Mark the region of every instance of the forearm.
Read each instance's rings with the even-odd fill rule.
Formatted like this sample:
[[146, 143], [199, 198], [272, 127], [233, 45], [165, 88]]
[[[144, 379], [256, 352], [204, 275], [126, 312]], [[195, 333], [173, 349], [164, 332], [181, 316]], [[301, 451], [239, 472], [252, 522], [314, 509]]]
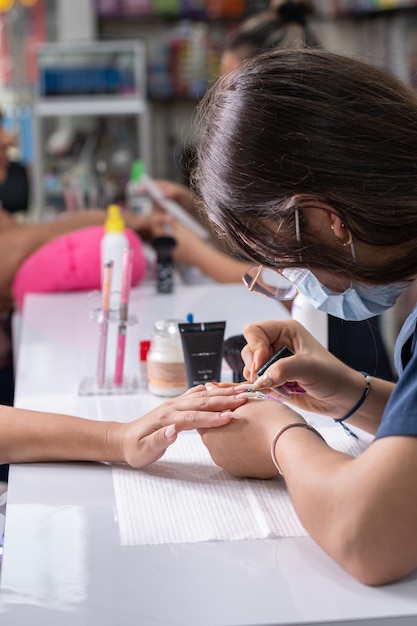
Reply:
[[247, 270], [248, 264], [238, 260], [229, 255], [225, 254], [211, 246], [204, 243], [202, 245], [196, 246], [193, 250], [194, 256], [190, 264], [196, 266], [205, 274], [220, 283], [230, 283], [241, 282], [242, 274]]
[[21, 242], [25, 244], [25, 247], [29, 254], [36, 250], [42, 245], [55, 238], [78, 229], [96, 225], [104, 224], [106, 216], [106, 212], [99, 209], [92, 209], [73, 212], [68, 212], [50, 222], [43, 222], [20, 226], [20, 232]]
[[0, 232], [4, 232], [4, 231], [19, 227], [19, 224], [13, 216], [2, 208], [0, 208]]
[[[357, 457], [351, 457], [327, 447], [313, 432], [299, 428], [287, 430], [277, 443], [275, 453], [284, 474], [291, 498], [302, 523], [311, 536], [343, 567], [362, 582], [373, 585], [385, 584], [406, 575], [415, 568], [417, 560], [417, 545], [415, 541], [415, 528], [417, 509], [415, 503], [416, 491], [410, 474], [416, 470], [415, 451], [416, 442], [414, 438], [386, 438], [378, 441]], [[392, 463], [385, 463], [388, 457]]]
[[76, 460], [117, 462], [121, 461], [117, 444], [117, 438], [113, 437], [109, 441], [108, 432], [113, 423], [96, 421], [65, 415], [40, 412], [1, 406], [0, 411], [0, 463], [11, 463]]
[[89, 210], [68, 214], [51, 222], [26, 225], [18, 225], [14, 228], [0, 233], [0, 248], [2, 252], [2, 262], [0, 266], [0, 288], [4, 289], [10, 286], [19, 267], [30, 255], [42, 246], [56, 237], [73, 231], [77, 229], [104, 223], [106, 212], [99, 210]]

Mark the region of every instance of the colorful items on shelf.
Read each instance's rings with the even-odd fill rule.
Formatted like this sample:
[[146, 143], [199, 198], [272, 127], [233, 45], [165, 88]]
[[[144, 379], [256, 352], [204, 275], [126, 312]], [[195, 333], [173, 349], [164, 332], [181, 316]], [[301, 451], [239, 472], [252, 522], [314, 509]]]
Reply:
[[[150, 16], [201, 19], [219, 19], [235, 18], [240, 19], [245, 16], [268, 8], [269, 3], [262, 0], [95, 0], [96, 13], [100, 17]], [[417, 7], [417, 0], [316, 0], [316, 4], [320, 14], [327, 16], [332, 16], [388, 10], [403, 8]]]
[[224, 34], [224, 28], [209, 28], [206, 23], [183, 20], [153, 44], [149, 50], [149, 70], [148, 83], [150, 96], [161, 99], [166, 99], [182, 97], [198, 98], [203, 95], [209, 82], [219, 74], [219, 66]]
[[184, 18], [200, 19], [213, 18], [241, 18], [246, 14], [247, 8], [247, 0], [96, 0], [95, 3], [96, 12], [99, 17], [118, 16], [118, 17], [131, 16], [150, 16]]
[[320, 14], [324, 16], [334, 16], [354, 14], [359, 14], [396, 9], [417, 7], [417, 0], [329, 0], [316, 0], [315, 3]]

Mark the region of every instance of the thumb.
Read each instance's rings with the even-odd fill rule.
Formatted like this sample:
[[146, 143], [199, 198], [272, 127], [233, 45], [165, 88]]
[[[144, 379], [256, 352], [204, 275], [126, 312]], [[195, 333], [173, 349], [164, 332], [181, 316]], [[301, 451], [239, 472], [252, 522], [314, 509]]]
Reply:
[[175, 424], [170, 425], [159, 429], [145, 438], [142, 443], [142, 452], [139, 467], [148, 465], [160, 459], [164, 454], [167, 448], [176, 440], [178, 435]]
[[167, 446], [174, 442], [175, 441], [177, 437], [178, 432], [177, 434], [176, 425], [174, 424], [170, 424], [172, 425], [167, 426], [164, 431], [164, 440], [168, 442]]
[[154, 447], [155, 453], [161, 452], [160, 457], [164, 453], [167, 448], [176, 440], [178, 435], [175, 423], [166, 427], [158, 429], [152, 436], [152, 440], [151, 445]]

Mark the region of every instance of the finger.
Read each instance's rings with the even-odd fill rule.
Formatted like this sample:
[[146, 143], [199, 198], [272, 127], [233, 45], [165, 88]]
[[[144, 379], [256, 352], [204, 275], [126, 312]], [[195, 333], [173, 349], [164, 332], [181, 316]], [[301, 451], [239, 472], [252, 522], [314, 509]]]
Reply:
[[205, 388], [207, 392], [211, 392], [212, 390], [215, 394], [216, 392], [221, 393], [220, 390], [226, 390], [226, 394], [230, 394], [233, 390], [234, 384], [229, 382], [222, 382], [212, 381], [214, 382], [209, 382], [204, 385]]
[[[267, 320], [247, 325], [244, 330], [244, 335], [252, 352], [261, 354], [262, 346], [267, 347], [271, 351], [270, 356], [285, 345], [295, 353], [299, 352], [306, 348], [321, 346], [304, 327], [295, 320], [288, 319], [283, 321], [271, 320]], [[257, 370], [264, 363], [261, 362], [256, 362]], [[262, 356], [263, 362], [267, 360], [263, 354]]]
[[245, 364], [245, 377], [249, 380], [253, 380], [256, 371], [272, 354], [272, 350], [269, 338], [268, 338], [260, 327], [256, 325], [249, 325], [244, 328], [243, 334], [247, 342], [240, 353]]
[[209, 427], [218, 425], [218, 414], [228, 410], [233, 411], [247, 402], [246, 398], [237, 398], [235, 393], [233, 384], [228, 384], [223, 387], [217, 387], [213, 386], [212, 390], [207, 391], [204, 385], [200, 385], [190, 389], [180, 396], [165, 403], [159, 407], [159, 419], [169, 422], [174, 418], [176, 424], [183, 423], [191, 421], [191, 424], [186, 426], [187, 429], [194, 428], [193, 421], [209, 421]]
[[221, 412], [228, 409], [233, 410], [242, 405], [242, 400], [237, 398], [233, 385], [226, 389], [219, 389], [218, 393], [212, 392], [208, 392], [204, 395], [196, 395], [195, 397], [185, 398], [176, 405], [176, 410], [187, 410], [216, 412], [215, 411]]
[[176, 424], [171, 424], [167, 426], [160, 428], [154, 432], [142, 438], [138, 447], [135, 452], [135, 458], [130, 460], [130, 464], [135, 467], [143, 467], [152, 463], [160, 459], [163, 455], [168, 447], [177, 440], [178, 432]]
[[297, 382], [291, 381], [292, 382], [287, 382], [283, 387], [283, 388], [287, 393], [292, 394], [305, 394], [306, 390], [300, 386]]
[[264, 388], [277, 389], [282, 393], [292, 394], [305, 392], [304, 385], [308, 385], [320, 378], [320, 373], [319, 368], [313, 368], [312, 363], [311, 356], [300, 354], [280, 360], [269, 367], [262, 376], [257, 379], [254, 384], [254, 388]]
[[221, 412], [203, 412], [195, 411], [183, 412], [180, 414], [173, 417], [178, 431], [200, 429], [209, 429], [224, 426], [231, 422], [234, 417], [233, 413], [230, 409], [226, 409]]
[[169, 446], [177, 437], [177, 430], [175, 424], [171, 424], [165, 428], [164, 433], [164, 438], [168, 443]]
[[252, 382], [242, 383], [234, 387], [236, 393], [266, 389], [270, 389], [282, 397], [289, 398], [292, 393], [305, 393], [305, 391], [296, 381], [289, 381], [285, 379], [285, 368], [281, 367], [279, 369], [273, 364], [260, 376], [255, 378]]
[[210, 397], [233, 396], [234, 383], [228, 382], [221, 382], [214, 381], [198, 385], [187, 390], [182, 396], [183, 397], [192, 395], [199, 398]]
[[[236, 388], [237, 396], [238, 398], [245, 397], [249, 399], [273, 399], [282, 402], [286, 400], [292, 398], [290, 394], [286, 392], [285, 387], [279, 387], [269, 388], [269, 389], [265, 387], [261, 388], [256, 385], [246, 385], [246, 388], [240, 385], [240, 388]], [[263, 393], [266, 391], [270, 392], [267, 394]]]

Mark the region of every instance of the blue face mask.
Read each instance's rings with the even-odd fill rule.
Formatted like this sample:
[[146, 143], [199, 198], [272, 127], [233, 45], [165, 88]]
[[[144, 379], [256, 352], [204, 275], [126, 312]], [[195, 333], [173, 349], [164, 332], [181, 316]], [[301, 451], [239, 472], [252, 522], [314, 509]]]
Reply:
[[282, 273], [311, 303], [317, 309], [339, 318], [351, 321], [360, 321], [380, 314], [394, 305], [401, 294], [408, 286], [409, 282], [401, 282], [384, 285], [366, 285], [352, 282], [350, 287], [342, 293], [334, 292], [320, 283], [316, 276], [308, 269], [283, 269]]

